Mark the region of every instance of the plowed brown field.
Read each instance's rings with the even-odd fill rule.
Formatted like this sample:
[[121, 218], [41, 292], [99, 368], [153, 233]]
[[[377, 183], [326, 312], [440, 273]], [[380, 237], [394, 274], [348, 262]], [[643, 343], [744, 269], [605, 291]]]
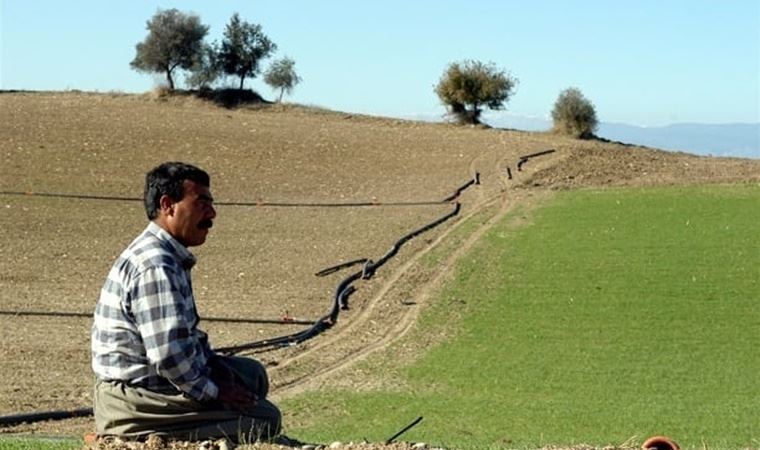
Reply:
[[[105, 276], [115, 257], [147, 224], [141, 205], [138, 201], [18, 195], [22, 192], [140, 198], [145, 171], [166, 160], [181, 160], [199, 165], [212, 175], [212, 191], [217, 201], [252, 203], [244, 206], [218, 205], [218, 218], [206, 244], [194, 250], [200, 261], [192, 275], [201, 317], [224, 319], [315, 319], [330, 310], [336, 286], [355, 267], [323, 278], [313, 275], [320, 269], [356, 258], [379, 258], [403, 235], [453, 210], [450, 203], [406, 205], [402, 203], [441, 201], [479, 172], [481, 184], [469, 187], [460, 195], [461, 214], [408, 242], [372, 279], [356, 281], [350, 310], [342, 312], [337, 324], [325, 333], [301, 345], [255, 355], [268, 365], [276, 398], [304, 388], [310, 382], [330, 383], [328, 375], [373, 350], [382, 347], [409, 328], [424, 302], [418, 300], [440, 274], [415, 264], [421, 255], [445, 240], [465, 217], [486, 211], [481, 229], [529, 193], [588, 186], [760, 182], [760, 161], [700, 157], [599, 141], [581, 141], [547, 134], [384, 119], [289, 106], [225, 109], [193, 98], [157, 99], [149, 96], [72, 93], [0, 93], [0, 340], [0, 415], [91, 406], [92, 374], [89, 367], [90, 316]], [[304, 326], [210, 321], [202, 322], [216, 348], [294, 332]], [[88, 418], [4, 428], [0, 432], [37, 432], [80, 435], [93, 426]], [[530, 160], [517, 172], [518, 157], [548, 149], [557, 152]], [[369, 202], [374, 206], [334, 207], [323, 204]], [[293, 206], [266, 206], [272, 203], [298, 204]]]

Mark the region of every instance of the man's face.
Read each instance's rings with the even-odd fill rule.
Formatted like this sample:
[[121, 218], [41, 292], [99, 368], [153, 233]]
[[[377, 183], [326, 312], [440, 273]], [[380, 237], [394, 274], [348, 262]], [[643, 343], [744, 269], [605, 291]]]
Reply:
[[178, 202], [174, 202], [166, 209], [167, 213], [164, 217], [165, 228], [174, 238], [187, 247], [196, 246], [204, 243], [209, 230], [213, 224], [212, 220], [217, 216], [213, 204], [213, 198], [208, 187], [202, 185], [190, 180], [183, 180], [183, 198]]

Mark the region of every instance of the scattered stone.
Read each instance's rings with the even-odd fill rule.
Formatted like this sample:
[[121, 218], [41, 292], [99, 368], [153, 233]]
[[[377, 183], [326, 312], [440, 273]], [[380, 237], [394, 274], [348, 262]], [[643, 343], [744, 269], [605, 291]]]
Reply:
[[216, 446], [217, 450], [233, 450], [235, 447], [235, 445], [231, 443], [228, 439], [222, 438], [224, 439], [221, 439], [216, 442]]
[[165, 443], [162, 437], [158, 435], [153, 434], [147, 437], [145, 444], [145, 450], [161, 450], [165, 448]]
[[343, 444], [339, 441], [333, 441], [329, 446], [330, 449], [337, 449], [341, 447], [342, 447]]

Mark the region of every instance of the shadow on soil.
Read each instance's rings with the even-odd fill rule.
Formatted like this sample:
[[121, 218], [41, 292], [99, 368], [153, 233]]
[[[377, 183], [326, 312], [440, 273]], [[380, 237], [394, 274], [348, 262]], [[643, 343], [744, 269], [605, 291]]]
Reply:
[[227, 108], [232, 108], [249, 105], [269, 105], [274, 103], [266, 100], [253, 90], [247, 89], [204, 89], [196, 91], [188, 91], [188, 93], [202, 99], [211, 101], [219, 106]]

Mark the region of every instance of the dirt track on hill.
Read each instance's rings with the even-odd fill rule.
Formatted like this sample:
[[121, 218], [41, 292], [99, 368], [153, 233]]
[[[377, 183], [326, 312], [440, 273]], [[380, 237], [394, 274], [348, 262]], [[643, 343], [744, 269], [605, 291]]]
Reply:
[[[452, 204], [404, 206], [397, 203], [442, 200], [478, 172], [482, 183], [463, 191], [461, 215], [410, 241], [373, 279], [357, 282], [350, 306], [330, 331], [300, 346], [255, 355], [268, 365], [276, 399], [335, 381], [333, 374], [392, 342], [409, 329], [460, 254], [512, 207], [557, 189], [674, 184], [760, 182], [760, 161], [701, 157], [597, 141], [578, 141], [548, 134], [411, 122], [289, 107], [224, 109], [195, 99], [159, 100], [144, 96], [60, 93], [1, 93], [0, 98], [0, 192], [0, 312], [1, 361], [0, 414], [90, 406], [92, 377], [89, 367], [89, 317], [110, 263], [146, 223], [139, 202], [73, 199], [7, 194], [12, 191], [140, 197], [144, 172], [164, 160], [183, 160], [197, 164], [212, 173], [212, 190], [217, 201], [314, 204], [300, 207], [219, 206], [219, 217], [206, 245], [194, 251], [200, 258], [193, 275], [201, 317], [314, 319], [329, 310], [337, 283], [354, 268], [320, 279], [313, 274], [322, 268], [361, 257], [378, 258], [401, 236], [451, 211]], [[202, 323], [216, 348], [291, 332], [298, 327], [209, 321]], [[458, 242], [442, 266], [431, 268], [418, 263], [426, 253], [444, 244], [465, 219], [476, 215], [481, 222], [472, 234]], [[4, 428], [0, 432], [30, 432], [80, 435], [93, 427], [88, 418]], [[350, 202], [396, 203], [392, 206], [322, 207], [318, 204]], [[552, 148], [557, 151], [528, 161], [517, 171], [519, 156]], [[71, 313], [72, 317], [30, 315], [26, 313]]]

